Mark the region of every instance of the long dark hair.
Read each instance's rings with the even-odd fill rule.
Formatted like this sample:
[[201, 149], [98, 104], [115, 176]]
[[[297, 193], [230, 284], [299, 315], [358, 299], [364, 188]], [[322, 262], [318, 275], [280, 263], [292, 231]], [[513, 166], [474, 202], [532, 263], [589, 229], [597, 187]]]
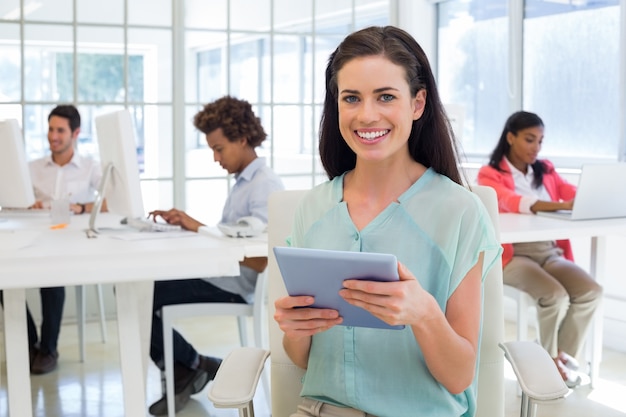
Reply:
[[[529, 128], [536, 127], [544, 127], [543, 121], [537, 114], [524, 111], [519, 111], [514, 113], [507, 119], [497, 144], [490, 157], [489, 165], [499, 171], [504, 172], [500, 167], [500, 163], [504, 157], [508, 155], [511, 147], [507, 140], [507, 135], [509, 132], [516, 136], [519, 131]], [[538, 159], [532, 165], [534, 175], [533, 186], [537, 188], [542, 185], [545, 167], [542, 161]]]
[[383, 56], [395, 64], [404, 68], [412, 96], [422, 89], [426, 90], [426, 103], [422, 117], [414, 121], [408, 143], [410, 153], [413, 159], [427, 167], [432, 167], [435, 171], [448, 177], [461, 185], [461, 177], [458, 166], [456, 142], [451, 127], [440, 100], [434, 77], [425, 53], [413, 37], [403, 30], [392, 26], [370, 27], [349, 34], [330, 56], [326, 70], [326, 92], [320, 127], [319, 151], [322, 163], [330, 180], [356, 166], [356, 154], [351, 150], [342, 137], [339, 129], [338, 112], [338, 96], [337, 73], [348, 62], [356, 58], [367, 56]]

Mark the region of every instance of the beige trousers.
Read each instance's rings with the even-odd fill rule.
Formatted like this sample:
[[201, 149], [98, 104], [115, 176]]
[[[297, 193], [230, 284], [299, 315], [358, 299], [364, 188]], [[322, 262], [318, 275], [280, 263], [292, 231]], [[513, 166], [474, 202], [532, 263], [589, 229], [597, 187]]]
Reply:
[[290, 417], [376, 417], [376, 416], [351, 408], [339, 407], [315, 400], [307, 398], [303, 398], [302, 402], [298, 407], [297, 412], [291, 415]]
[[559, 351], [563, 351], [575, 357], [579, 355], [586, 334], [592, 321], [594, 313], [602, 298], [602, 289], [589, 274], [572, 262], [563, 257], [561, 249], [552, 242], [514, 243], [514, 256], [503, 270], [504, 283], [515, 287], [530, 294], [536, 300], [541, 344], [553, 358], [557, 357]]

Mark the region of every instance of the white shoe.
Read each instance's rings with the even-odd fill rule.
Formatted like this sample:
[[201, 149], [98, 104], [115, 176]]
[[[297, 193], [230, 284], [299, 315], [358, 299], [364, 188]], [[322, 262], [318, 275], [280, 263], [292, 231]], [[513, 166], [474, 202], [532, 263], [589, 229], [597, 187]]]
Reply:
[[574, 372], [570, 372], [568, 375], [568, 378], [564, 381], [567, 387], [572, 389], [578, 386], [582, 383], [582, 379], [581, 376]]
[[574, 371], [578, 370], [580, 366], [578, 361], [573, 357], [565, 352], [561, 351], [560, 353], [559, 351], [559, 358], [564, 365], [569, 369]]

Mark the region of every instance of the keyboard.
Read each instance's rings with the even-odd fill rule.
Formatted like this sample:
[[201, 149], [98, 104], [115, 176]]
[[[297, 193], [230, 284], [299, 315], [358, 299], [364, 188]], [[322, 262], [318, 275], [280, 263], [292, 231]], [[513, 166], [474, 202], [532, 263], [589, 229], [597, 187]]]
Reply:
[[120, 222], [132, 228], [142, 232], [175, 232], [183, 230], [181, 226], [164, 223], [155, 222], [151, 219], [141, 218], [125, 218]]

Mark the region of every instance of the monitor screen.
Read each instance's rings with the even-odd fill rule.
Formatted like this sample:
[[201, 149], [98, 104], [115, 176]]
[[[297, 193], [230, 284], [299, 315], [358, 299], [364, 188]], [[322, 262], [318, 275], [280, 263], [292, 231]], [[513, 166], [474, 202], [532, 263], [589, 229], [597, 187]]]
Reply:
[[31, 206], [35, 203], [35, 198], [29, 170], [25, 155], [24, 144], [20, 127], [17, 120], [13, 119], [0, 121], [0, 207], [5, 208], [27, 208]]
[[109, 212], [132, 218], [145, 216], [143, 205], [136, 149], [135, 133], [131, 115], [126, 109], [114, 112], [97, 116], [95, 122], [101, 163], [103, 174], [98, 195], [90, 223], [90, 229], [95, 230], [95, 217], [99, 211], [102, 199], [106, 199], [106, 204]]

